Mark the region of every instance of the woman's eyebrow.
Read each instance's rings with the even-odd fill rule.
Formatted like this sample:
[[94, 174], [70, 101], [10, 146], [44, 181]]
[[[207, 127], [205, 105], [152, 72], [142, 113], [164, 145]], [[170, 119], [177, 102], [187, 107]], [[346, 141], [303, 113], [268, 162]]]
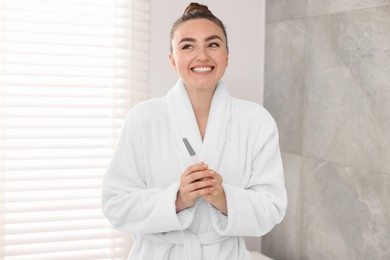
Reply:
[[[223, 40], [220, 36], [216, 35], [212, 35], [208, 37], [204, 40], [206, 41], [210, 41], [218, 39], [219, 40], [223, 42]], [[196, 39], [194, 38], [188, 37], [184, 37], [186, 38], [183, 38], [177, 43], [180, 44], [183, 42], [196, 42]]]
[[197, 41], [193, 38], [187, 37], [182, 39], [177, 43], [179, 44], [183, 42], [195, 42]]
[[216, 35], [212, 35], [208, 37], [204, 40], [209, 41], [214, 40], [219, 39], [217, 40], [223, 41], [223, 40], [220, 36]]

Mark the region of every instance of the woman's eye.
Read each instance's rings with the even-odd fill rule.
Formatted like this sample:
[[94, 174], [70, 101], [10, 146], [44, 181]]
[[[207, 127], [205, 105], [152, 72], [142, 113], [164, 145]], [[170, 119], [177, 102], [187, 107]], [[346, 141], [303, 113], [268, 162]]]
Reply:
[[187, 45], [189, 44], [185, 45], [181, 48], [184, 49], [191, 49], [192, 47], [192, 45]]
[[216, 48], [220, 46], [218, 43], [210, 43], [209, 47]]

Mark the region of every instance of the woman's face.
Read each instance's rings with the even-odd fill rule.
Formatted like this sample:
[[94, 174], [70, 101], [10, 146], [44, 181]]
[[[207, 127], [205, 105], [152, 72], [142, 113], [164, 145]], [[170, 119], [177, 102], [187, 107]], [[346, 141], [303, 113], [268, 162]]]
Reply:
[[225, 37], [220, 27], [206, 19], [193, 19], [185, 22], [178, 26], [175, 31], [172, 40], [172, 53], [169, 54], [170, 61], [174, 69], [179, 75], [183, 81], [186, 87], [198, 90], [214, 90], [218, 82], [223, 76], [228, 64], [228, 51]]

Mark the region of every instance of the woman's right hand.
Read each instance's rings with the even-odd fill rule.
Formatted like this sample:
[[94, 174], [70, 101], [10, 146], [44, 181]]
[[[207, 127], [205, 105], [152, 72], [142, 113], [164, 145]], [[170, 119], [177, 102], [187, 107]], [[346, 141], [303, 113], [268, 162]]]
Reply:
[[215, 190], [213, 186], [216, 182], [216, 181], [211, 175], [207, 165], [203, 163], [189, 166], [181, 176], [180, 182], [180, 186], [179, 190], [177, 194], [176, 205], [176, 211], [177, 213], [181, 211], [194, 205], [197, 198], [211, 193]]

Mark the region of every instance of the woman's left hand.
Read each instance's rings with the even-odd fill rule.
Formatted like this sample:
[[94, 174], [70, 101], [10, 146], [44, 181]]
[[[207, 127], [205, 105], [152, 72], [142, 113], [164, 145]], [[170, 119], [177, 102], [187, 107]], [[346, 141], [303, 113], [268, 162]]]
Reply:
[[223, 179], [222, 176], [215, 171], [210, 169], [208, 174], [212, 180], [214, 190], [212, 192], [202, 196], [204, 200], [212, 205], [216, 208], [220, 210], [223, 214], [228, 215], [227, 209], [227, 205], [226, 196], [222, 186]]

